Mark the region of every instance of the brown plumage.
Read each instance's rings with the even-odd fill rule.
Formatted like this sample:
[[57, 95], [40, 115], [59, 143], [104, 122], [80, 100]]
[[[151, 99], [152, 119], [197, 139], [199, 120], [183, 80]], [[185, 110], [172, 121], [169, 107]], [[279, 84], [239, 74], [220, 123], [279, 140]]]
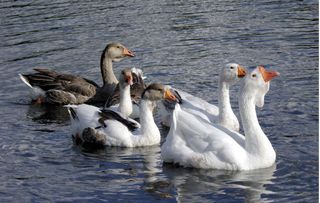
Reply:
[[92, 103], [104, 103], [112, 94], [118, 83], [118, 81], [114, 75], [112, 67], [112, 61], [119, 61], [126, 57], [132, 57], [135, 55], [128, 49], [119, 43], [109, 43], [101, 54], [101, 72], [103, 80], [103, 86], [99, 87], [96, 83], [88, 79], [78, 76], [70, 74], [61, 73], [48, 69], [42, 68], [34, 69], [36, 73], [20, 75], [21, 79], [30, 87], [37, 87], [44, 91], [45, 95], [40, 95], [45, 99], [39, 99], [35, 98], [36, 101], [44, 101], [42, 102], [62, 105], [69, 104], [79, 104], [87, 102]]

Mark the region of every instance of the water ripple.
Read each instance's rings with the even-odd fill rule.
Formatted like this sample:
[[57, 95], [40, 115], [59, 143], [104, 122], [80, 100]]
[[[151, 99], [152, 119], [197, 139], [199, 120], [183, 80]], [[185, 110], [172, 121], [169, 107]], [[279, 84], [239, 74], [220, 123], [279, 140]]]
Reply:
[[[68, 201], [95, 202], [149, 202], [156, 201], [168, 202], [316, 202], [318, 197], [318, 133], [319, 110], [318, 63], [318, 2], [312, 0], [302, 1], [194, 1], [134, 1], [130, 2], [116, 1], [77, 1], [59, 0], [41, 1], [1, 1], [0, 6], [0, 48], [1, 87], [0, 92], [1, 117], [0, 135], [1, 150], [0, 163], [0, 200], [4, 202], [44, 202]], [[99, 63], [101, 53], [106, 43], [111, 41], [120, 41], [136, 53], [136, 57], [114, 64], [114, 72], [118, 72], [125, 67], [141, 67], [147, 77], [147, 82], [159, 81], [177, 87], [216, 104], [219, 70], [225, 63], [236, 62], [248, 67], [263, 64], [280, 72], [281, 76], [273, 81], [266, 97], [264, 109], [257, 109], [260, 124], [277, 152], [277, 163], [270, 168], [246, 172], [189, 169], [163, 164], [161, 159], [159, 146], [133, 149], [109, 148], [95, 150], [73, 147], [70, 132], [69, 119], [66, 109], [61, 107], [29, 105], [28, 88], [18, 79], [18, 73], [31, 72], [34, 67], [48, 67], [61, 71], [79, 74], [101, 83]], [[238, 116], [237, 86], [231, 89], [231, 102]], [[163, 142], [169, 130], [160, 126]], [[161, 119], [155, 114], [157, 123]]]

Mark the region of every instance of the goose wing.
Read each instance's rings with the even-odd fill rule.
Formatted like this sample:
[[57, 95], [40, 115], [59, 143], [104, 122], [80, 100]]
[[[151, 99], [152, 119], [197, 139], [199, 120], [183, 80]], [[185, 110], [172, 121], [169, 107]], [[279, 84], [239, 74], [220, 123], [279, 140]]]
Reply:
[[28, 86], [32, 87], [36, 87], [41, 89], [46, 92], [46, 98], [49, 103], [62, 104], [76, 104], [84, 102], [96, 94], [96, 90], [98, 86], [95, 82], [75, 75], [60, 73], [49, 69], [43, 68], [34, 69], [37, 73], [27, 74], [22, 74], [20, 77]]
[[140, 124], [136, 121], [130, 118], [128, 118], [124, 116], [120, 113], [109, 109], [104, 109], [99, 113], [100, 119], [99, 117], [99, 121], [103, 126], [104, 127], [108, 127], [106, 126], [105, 125], [105, 120], [110, 120], [110, 119], [119, 121], [121, 123], [127, 127], [130, 131], [133, 131], [137, 129], [138, 128], [140, 128]]

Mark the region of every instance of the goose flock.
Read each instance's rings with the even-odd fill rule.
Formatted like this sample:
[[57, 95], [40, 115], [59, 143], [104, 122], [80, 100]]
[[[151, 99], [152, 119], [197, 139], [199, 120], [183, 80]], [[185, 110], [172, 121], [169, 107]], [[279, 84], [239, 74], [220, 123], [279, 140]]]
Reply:
[[[276, 155], [271, 143], [259, 124], [256, 112], [256, 106], [263, 107], [265, 94], [269, 91], [270, 81], [280, 74], [276, 71], [268, 70], [260, 65], [251, 71], [236, 63], [229, 63], [222, 67], [220, 71], [218, 85], [218, 105], [211, 104], [182, 90], [159, 83], [145, 84], [142, 70], [137, 68], [123, 69], [117, 78], [113, 71], [113, 62], [118, 62], [125, 58], [134, 57], [134, 53], [120, 43], [109, 43], [103, 50], [100, 63], [103, 85], [99, 86], [92, 80], [71, 74], [61, 73], [45, 68], [34, 69], [35, 73], [19, 74], [22, 81], [31, 88], [32, 102], [38, 104], [47, 104], [62, 105], [67, 108], [70, 115], [73, 142], [77, 145], [96, 147], [110, 146], [127, 147], [139, 147], [155, 145], [160, 145], [161, 135], [153, 116], [155, 107], [161, 119], [161, 124], [170, 128], [169, 132], [161, 148], [161, 154], [163, 162], [176, 164], [185, 167], [209, 169], [238, 170], [250, 170], [269, 167], [275, 163]], [[232, 109], [230, 102], [229, 88], [239, 83], [240, 87], [238, 96], [240, 119], [244, 134], [239, 133], [240, 123]]]

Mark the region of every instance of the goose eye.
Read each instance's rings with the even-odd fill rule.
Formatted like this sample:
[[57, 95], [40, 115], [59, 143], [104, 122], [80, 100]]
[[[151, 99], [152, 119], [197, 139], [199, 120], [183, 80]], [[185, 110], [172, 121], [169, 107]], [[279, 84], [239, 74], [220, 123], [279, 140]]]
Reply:
[[120, 47], [121, 46], [117, 46], [118, 50]]
[[256, 74], [252, 74], [252, 77], [255, 78], [256, 76]]
[[230, 66], [230, 69], [234, 69], [234, 67]]

